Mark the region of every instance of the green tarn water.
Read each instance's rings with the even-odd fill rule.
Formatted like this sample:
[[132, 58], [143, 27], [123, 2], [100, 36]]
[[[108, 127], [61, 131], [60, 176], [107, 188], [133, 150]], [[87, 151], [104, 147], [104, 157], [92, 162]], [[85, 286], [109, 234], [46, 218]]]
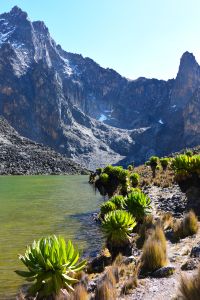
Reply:
[[66, 240], [71, 238], [84, 252], [88, 251], [91, 253], [99, 248], [101, 238], [98, 226], [92, 221], [91, 212], [96, 211], [101, 201], [101, 197], [95, 194], [88, 182], [88, 176], [11, 176], [0, 176], [0, 300], [10, 299], [14, 299], [17, 292], [20, 286], [25, 281], [13, 272], [17, 269], [23, 269], [22, 263], [18, 259], [18, 254], [24, 254], [26, 245], [30, 244], [33, 240], [49, 234], [59, 234], [64, 236]]

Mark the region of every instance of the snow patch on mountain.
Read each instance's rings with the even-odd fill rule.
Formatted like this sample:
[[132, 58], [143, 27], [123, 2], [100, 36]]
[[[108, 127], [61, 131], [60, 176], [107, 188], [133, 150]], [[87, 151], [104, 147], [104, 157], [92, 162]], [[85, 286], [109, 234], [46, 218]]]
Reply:
[[14, 29], [13, 29], [9, 31], [4, 33], [0, 32], [0, 45], [6, 42], [14, 31]]

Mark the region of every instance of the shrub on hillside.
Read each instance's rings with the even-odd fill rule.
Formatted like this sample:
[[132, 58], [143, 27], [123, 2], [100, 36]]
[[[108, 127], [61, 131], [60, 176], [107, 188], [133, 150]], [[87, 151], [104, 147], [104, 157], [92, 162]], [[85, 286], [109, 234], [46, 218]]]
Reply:
[[138, 186], [140, 179], [140, 175], [137, 173], [132, 173], [130, 176], [130, 180], [133, 187], [134, 187]]
[[105, 173], [101, 173], [99, 179], [100, 177], [100, 180], [104, 186], [105, 185], [108, 184], [109, 180], [109, 175]]
[[134, 168], [134, 164], [130, 165], [129, 165], [127, 169], [131, 172], [131, 170], [132, 172]]
[[155, 156], [151, 156], [153, 157], [150, 157], [149, 164], [151, 168], [153, 173], [153, 177], [155, 177], [156, 173], [157, 172], [155, 172], [157, 167], [159, 163], [159, 157]]
[[190, 157], [194, 156], [193, 155], [193, 151], [191, 150], [187, 150], [185, 151], [185, 155], [186, 155]]
[[185, 154], [182, 154], [175, 157], [172, 162], [172, 166], [175, 172], [176, 177], [175, 177], [177, 181], [181, 181], [186, 179], [189, 177], [190, 177], [195, 174], [198, 176], [200, 175], [200, 155], [197, 155], [189, 156]]
[[166, 170], [169, 164], [170, 159], [168, 158], [160, 158], [160, 163], [164, 171], [165, 170]]
[[156, 168], [156, 167], [159, 163], [159, 157], [155, 156], [151, 156], [149, 160], [149, 161], [151, 167]]

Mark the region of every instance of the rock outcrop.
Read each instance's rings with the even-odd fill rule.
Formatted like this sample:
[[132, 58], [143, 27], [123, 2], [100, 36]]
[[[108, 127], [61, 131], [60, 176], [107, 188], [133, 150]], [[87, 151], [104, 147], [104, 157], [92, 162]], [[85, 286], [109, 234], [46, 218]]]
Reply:
[[84, 58], [80, 55], [66, 52], [52, 39], [47, 27], [42, 21], [31, 22], [28, 18], [27, 14], [15, 6], [11, 11], [0, 15], [0, 112], [20, 134], [37, 142], [47, 145], [90, 168], [94, 168], [98, 165], [103, 164], [134, 161], [140, 163], [153, 154], [162, 155], [179, 150], [188, 146], [194, 146], [200, 142], [199, 121], [199, 100], [200, 68], [193, 55], [187, 52], [182, 56], [178, 73], [176, 78], [167, 81], [154, 79], [139, 78], [135, 80], [129, 80], [121, 76], [112, 69], [105, 69], [101, 67], [90, 58]]
[[82, 168], [82, 167], [66, 157], [56, 152], [49, 148], [43, 146], [19, 135], [8, 123], [4, 118], [0, 118], [0, 175], [28, 175], [49, 174], [53, 175], [68, 174], [88, 174], [89, 172], [85, 169]]

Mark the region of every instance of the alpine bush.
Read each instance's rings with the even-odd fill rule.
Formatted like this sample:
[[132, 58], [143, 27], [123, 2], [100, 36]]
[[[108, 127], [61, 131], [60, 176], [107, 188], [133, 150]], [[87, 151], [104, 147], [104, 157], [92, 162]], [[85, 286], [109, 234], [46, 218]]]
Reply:
[[138, 186], [140, 179], [140, 175], [137, 173], [133, 173], [130, 175], [130, 179], [133, 187], [134, 187]]

